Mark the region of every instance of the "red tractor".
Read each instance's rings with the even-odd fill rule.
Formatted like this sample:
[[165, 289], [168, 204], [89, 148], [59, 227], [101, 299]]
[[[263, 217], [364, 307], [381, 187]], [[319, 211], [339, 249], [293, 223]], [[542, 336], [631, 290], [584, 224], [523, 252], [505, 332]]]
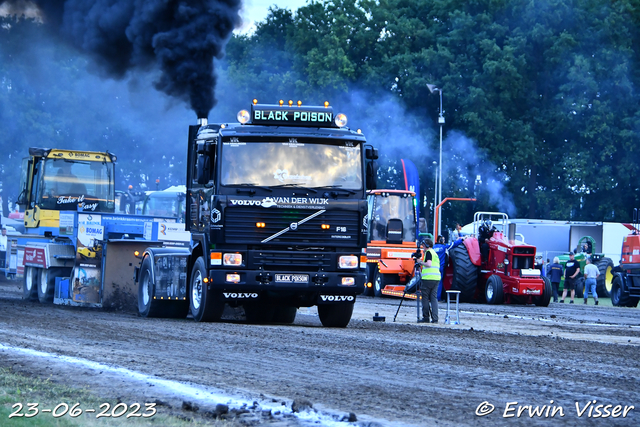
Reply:
[[[474, 234], [454, 243], [450, 250], [443, 283], [444, 289], [461, 290], [461, 300], [469, 302], [486, 302], [490, 304], [512, 303], [533, 304], [540, 306], [548, 306], [551, 298], [552, 288], [549, 279], [541, 275], [541, 271], [534, 268], [536, 247], [515, 241], [515, 227], [510, 229], [511, 240], [504, 236], [508, 226], [508, 217], [505, 213], [489, 212], [477, 212], [474, 217]], [[499, 221], [498, 228], [493, 224], [492, 219]]]
[[621, 261], [619, 266], [615, 267], [611, 291], [611, 301], [613, 306], [637, 307], [640, 297], [640, 234], [638, 209], [634, 209], [633, 228], [633, 232], [623, 239], [621, 254]]

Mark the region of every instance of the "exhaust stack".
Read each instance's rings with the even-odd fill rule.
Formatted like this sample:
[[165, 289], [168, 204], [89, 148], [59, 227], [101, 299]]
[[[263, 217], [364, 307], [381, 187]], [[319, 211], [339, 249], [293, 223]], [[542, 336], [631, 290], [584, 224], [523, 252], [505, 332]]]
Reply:
[[509, 223], [508, 226], [508, 240], [511, 241], [515, 241], [516, 235], [516, 224], [514, 223]]
[[198, 125], [202, 126], [206, 126], [208, 123], [208, 119], [206, 118], [198, 118], [198, 122], [197, 120]]

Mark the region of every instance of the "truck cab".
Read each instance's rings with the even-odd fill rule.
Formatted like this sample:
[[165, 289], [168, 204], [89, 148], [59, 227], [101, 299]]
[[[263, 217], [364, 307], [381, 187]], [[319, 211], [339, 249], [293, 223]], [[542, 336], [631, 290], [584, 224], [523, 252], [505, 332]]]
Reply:
[[114, 166], [115, 156], [109, 153], [103, 153], [54, 149], [30, 148], [28, 158], [23, 159], [20, 189], [22, 190], [16, 203], [24, 208], [24, 224], [26, 229], [44, 228], [55, 236], [58, 232], [61, 211], [107, 212], [112, 213], [115, 208]]
[[238, 123], [208, 124], [204, 118], [198, 126], [190, 126], [189, 134], [186, 203], [186, 229], [191, 233], [192, 247], [186, 252], [147, 251], [140, 267], [141, 296], [146, 303], [140, 306], [142, 316], [165, 316], [173, 309], [156, 304], [157, 298], [166, 298], [164, 288], [160, 289], [152, 268], [162, 256], [172, 265], [184, 265], [185, 282], [177, 285], [177, 289], [186, 289], [190, 312], [196, 321], [218, 321], [226, 304], [235, 307], [243, 306], [248, 322], [294, 322], [297, 308], [317, 305], [321, 323], [326, 326], [346, 326], [350, 320], [356, 296], [364, 290], [366, 258], [364, 254], [367, 240], [366, 159], [374, 157], [374, 150], [367, 146], [363, 133], [346, 128], [346, 116], [334, 113], [330, 105], [316, 106], [259, 104], [255, 100], [250, 109], [238, 113]]
[[[404, 286], [414, 276], [414, 262], [411, 256], [416, 250], [416, 219], [417, 215], [415, 193], [411, 191], [375, 189], [368, 192], [368, 215], [370, 221], [367, 246], [368, 278], [365, 291], [365, 295], [386, 296], [403, 296]], [[404, 297], [415, 298], [415, 294], [408, 294]]]

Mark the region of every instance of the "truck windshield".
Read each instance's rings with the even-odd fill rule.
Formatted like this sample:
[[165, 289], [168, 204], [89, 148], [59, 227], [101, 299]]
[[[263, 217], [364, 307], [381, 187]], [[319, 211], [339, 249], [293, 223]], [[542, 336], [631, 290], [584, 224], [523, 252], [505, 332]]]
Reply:
[[[403, 241], [407, 242], [411, 242], [415, 241], [416, 231], [416, 223], [415, 214], [412, 197], [405, 197], [402, 195], [391, 194], [388, 196], [377, 195], [373, 196], [372, 217], [372, 223], [370, 228], [371, 240], [387, 241], [387, 224], [390, 219], [398, 219], [402, 221], [403, 225]], [[370, 205], [372, 201], [370, 195]]]
[[221, 183], [224, 186], [250, 183], [256, 186], [268, 186], [296, 185], [313, 188], [324, 187], [335, 187], [353, 190], [362, 189], [362, 169], [360, 144], [348, 142], [334, 144], [316, 144], [292, 142], [247, 143], [243, 142], [222, 142]]
[[107, 212], [113, 211], [115, 195], [113, 182], [114, 170], [114, 165], [110, 162], [84, 161], [59, 159], [45, 159], [41, 187], [39, 193], [40, 204], [43, 209], [64, 210], [78, 210], [78, 203], [83, 203], [83, 210]]

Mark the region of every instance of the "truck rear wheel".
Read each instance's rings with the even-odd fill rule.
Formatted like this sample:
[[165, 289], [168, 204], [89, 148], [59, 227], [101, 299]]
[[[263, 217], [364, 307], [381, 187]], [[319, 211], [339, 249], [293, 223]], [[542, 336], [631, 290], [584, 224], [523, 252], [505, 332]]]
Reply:
[[277, 323], [290, 324], [294, 323], [297, 312], [297, 307], [282, 306], [280, 307], [276, 307], [273, 317], [273, 322]]
[[55, 277], [52, 273], [52, 269], [40, 268], [39, 271], [39, 277], [37, 289], [38, 289], [38, 299], [40, 303], [44, 304], [53, 302], [53, 297], [55, 285]]
[[53, 303], [55, 287], [55, 281], [56, 277], [69, 277], [72, 271], [68, 268], [56, 267], [52, 267], [47, 269], [39, 269], [40, 271], [38, 285], [38, 300], [42, 303]]
[[257, 324], [265, 324], [274, 322], [275, 317], [276, 313], [276, 307], [271, 304], [267, 303], [254, 302], [252, 303], [248, 303], [244, 305], [245, 316], [248, 323]]
[[392, 283], [394, 278], [398, 276], [391, 274], [384, 274], [377, 270], [375, 277], [374, 286], [373, 284], [374, 292], [375, 297], [383, 297], [382, 291], [387, 285]]
[[489, 277], [486, 283], [485, 290], [485, 297], [488, 304], [496, 305], [497, 304], [502, 304], [504, 300], [504, 292], [502, 279], [498, 275], [493, 275]]
[[599, 297], [610, 297], [611, 293], [613, 276], [612, 270], [614, 267], [613, 261], [609, 258], [604, 257], [597, 262], [597, 266], [599, 270], [599, 276], [597, 279], [597, 285], [596, 290]]
[[478, 267], [472, 263], [467, 249], [463, 244], [461, 244], [451, 250], [450, 255], [450, 260], [453, 268], [452, 289], [461, 291], [460, 298], [461, 301], [469, 302], [473, 301], [478, 283]]
[[38, 298], [38, 285], [39, 275], [37, 271], [38, 269], [34, 267], [30, 267], [26, 266], [24, 271], [23, 290], [23, 299], [30, 301], [36, 301]]
[[139, 314], [143, 317], [160, 317], [160, 301], [154, 300], [154, 285], [151, 280], [152, 276], [151, 271], [152, 267], [150, 257], [146, 256], [142, 263], [140, 271], [140, 279], [138, 285], [138, 306]]
[[198, 257], [192, 270], [190, 285], [190, 311], [195, 321], [202, 322], [208, 322], [219, 321], [222, 316], [225, 304], [220, 294], [210, 289], [210, 283], [205, 283], [204, 279], [208, 276], [203, 257]]
[[544, 283], [544, 287], [542, 295], [534, 300], [536, 306], [541, 306], [548, 307], [551, 299], [552, 293], [552, 286], [550, 280], [546, 277], [542, 275], [542, 279]]
[[318, 305], [318, 312], [321, 323], [325, 327], [336, 327], [343, 328], [347, 326], [351, 319], [354, 307], [354, 303], [344, 303], [340, 304], [326, 304]]

